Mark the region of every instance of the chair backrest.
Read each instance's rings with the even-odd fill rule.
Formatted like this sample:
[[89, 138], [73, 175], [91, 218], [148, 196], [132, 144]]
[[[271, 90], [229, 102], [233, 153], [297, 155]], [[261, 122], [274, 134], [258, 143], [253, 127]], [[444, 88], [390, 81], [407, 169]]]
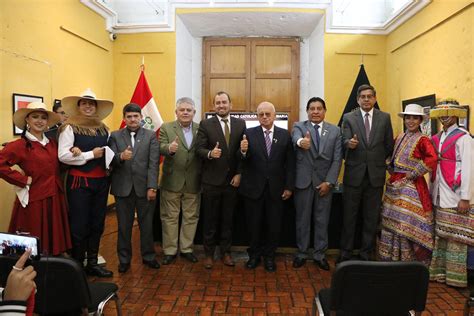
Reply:
[[331, 287], [330, 310], [349, 312], [356, 314], [361, 313], [365, 315], [405, 315], [409, 310], [420, 311], [425, 310], [429, 279], [428, 269], [422, 264], [418, 262], [382, 262], [349, 261], [339, 264], [332, 278]]
[[[65, 258], [53, 257], [43, 257], [38, 261], [31, 261], [37, 273], [35, 280], [37, 288], [37, 292], [35, 296], [35, 313], [42, 314], [79, 314], [83, 308], [87, 308], [91, 300], [87, 280], [83, 270], [74, 260]], [[16, 262], [16, 258], [6, 257], [0, 257], [0, 280], [4, 283], [11, 269], [12, 265]]]

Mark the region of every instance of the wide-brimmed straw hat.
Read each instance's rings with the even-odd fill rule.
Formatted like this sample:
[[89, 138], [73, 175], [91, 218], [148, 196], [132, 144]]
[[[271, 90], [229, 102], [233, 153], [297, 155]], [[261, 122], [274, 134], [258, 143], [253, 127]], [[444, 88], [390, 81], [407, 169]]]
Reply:
[[461, 107], [457, 101], [453, 99], [447, 99], [439, 102], [437, 106], [433, 109], [430, 110], [430, 117], [432, 118], [447, 117], [454, 116], [460, 118], [466, 118], [467, 116], [467, 109]]
[[403, 112], [398, 113], [398, 116], [402, 118], [405, 116], [403, 115], [411, 115], [420, 116], [424, 117], [426, 115], [424, 112], [423, 107], [417, 104], [408, 104]]
[[47, 126], [50, 127], [55, 125], [61, 121], [60, 117], [55, 113], [46, 109], [46, 105], [41, 102], [33, 102], [28, 104], [26, 108], [22, 108], [17, 110], [13, 115], [13, 121], [14, 125], [21, 129], [25, 129], [26, 123], [25, 119], [30, 113], [35, 112], [45, 112], [48, 116]]
[[89, 88], [82, 92], [80, 96], [70, 96], [66, 97], [61, 100], [61, 104], [65, 111], [70, 117], [79, 114], [78, 104], [79, 100], [83, 99], [94, 100], [97, 102], [96, 114], [100, 120], [104, 119], [112, 112], [113, 106], [113, 102], [109, 100], [97, 99], [95, 93]]

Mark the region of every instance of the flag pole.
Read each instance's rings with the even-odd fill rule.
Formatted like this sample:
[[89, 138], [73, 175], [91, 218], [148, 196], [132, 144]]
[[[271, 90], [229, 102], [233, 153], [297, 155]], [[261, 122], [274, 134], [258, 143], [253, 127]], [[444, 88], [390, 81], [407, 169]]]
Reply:
[[140, 67], [140, 69], [143, 73], [145, 69], [145, 62], [144, 55], [142, 55], [142, 59]]

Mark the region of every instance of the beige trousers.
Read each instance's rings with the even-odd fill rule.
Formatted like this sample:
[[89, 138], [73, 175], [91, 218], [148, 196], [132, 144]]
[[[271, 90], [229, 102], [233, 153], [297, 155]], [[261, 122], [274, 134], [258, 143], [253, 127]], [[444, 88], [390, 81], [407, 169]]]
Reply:
[[[199, 218], [201, 194], [183, 193], [169, 191], [162, 189], [160, 191], [160, 217], [162, 222], [163, 240], [163, 250], [165, 255], [175, 255], [178, 251], [178, 232], [179, 234], [179, 248], [181, 253], [189, 253], [193, 251], [193, 243]], [[182, 216], [181, 229], [179, 229], [179, 222], [180, 212]]]

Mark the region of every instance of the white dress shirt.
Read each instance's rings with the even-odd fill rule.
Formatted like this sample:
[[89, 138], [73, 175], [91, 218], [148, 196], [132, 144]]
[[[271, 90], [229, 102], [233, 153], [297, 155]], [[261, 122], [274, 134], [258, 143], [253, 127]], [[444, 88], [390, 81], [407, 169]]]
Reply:
[[[471, 200], [470, 192], [471, 162], [472, 143], [473, 141], [469, 134], [467, 134], [457, 139], [455, 146], [456, 156], [455, 179], [461, 172], [461, 186], [454, 191], [450, 188], [443, 177], [438, 163], [435, 180], [431, 186], [431, 190], [432, 200], [435, 205], [438, 205], [437, 200], [439, 194], [439, 206], [443, 208], [452, 208], [457, 207], [460, 200]], [[445, 140], [448, 134], [458, 127], [455, 123], [445, 132], [441, 133], [440, 141], [438, 151], [440, 151]]]
[[223, 118], [219, 116], [217, 116], [217, 117], [219, 121], [224, 135], [225, 135], [225, 122], [221, 121], [224, 119], [227, 119], [228, 121], [227, 123], [229, 127], [229, 134], [231, 130], [231, 119], [229, 114], [227, 117], [223, 117]]
[[364, 111], [361, 107], [360, 109], [362, 116], [363, 121], [365, 122], [365, 116], [367, 112], [369, 115], [368, 117], [370, 129], [372, 128], [372, 121], [374, 109], [373, 107], [369, 112]]

